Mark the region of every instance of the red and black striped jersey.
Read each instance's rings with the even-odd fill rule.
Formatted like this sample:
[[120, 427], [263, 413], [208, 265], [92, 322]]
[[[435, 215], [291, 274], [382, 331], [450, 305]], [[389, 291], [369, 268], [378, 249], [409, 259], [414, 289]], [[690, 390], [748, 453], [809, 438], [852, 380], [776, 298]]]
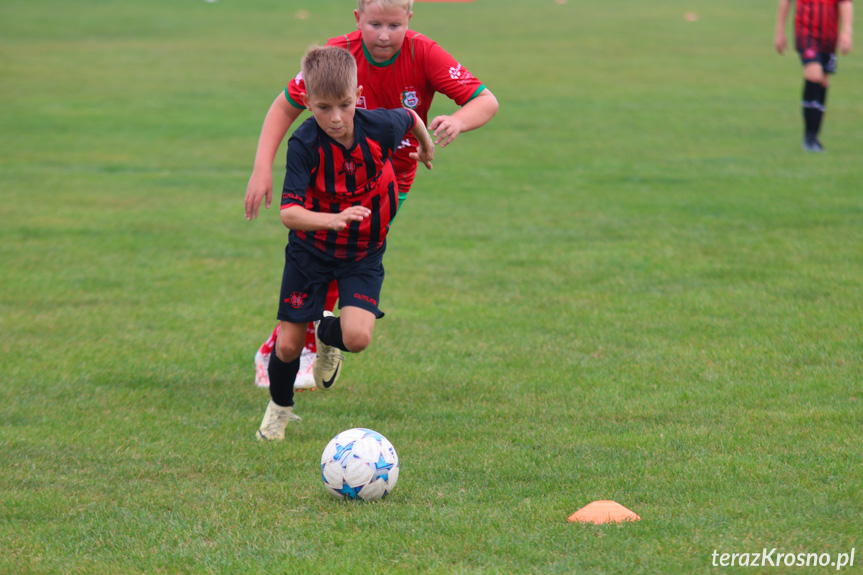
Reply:
[[797, 0], [795, 20], [795, 29], [796, 47], [799, 52], [824, 53], [829, 54], [835, 52], [838, 39], [839, 21], [838, 4], [842, 2], [852, 0]]
[[416, 120], [413, 113], [406, 109], [369, 111], [357, 109], [354, 118], [354, 144], [349, 150], [328, 136], [318, 125], [314, 117], [308, 119], [297, 128], [289, 139], [281, 209], [299, 205], [311, 211], [327, 213], [339, 213], [351, 206], [363, 205], [371, 210], [371, 216], [360, 222], [354, 222], [341, 232], [328, 230], [310, 231], [290, 230], [289, 242], [299, 241], [337, 258], [359, 260], [382, 247], [391, 222], [398, 208], [398, 191], [392, 157], [399, 144], [415, 125]]

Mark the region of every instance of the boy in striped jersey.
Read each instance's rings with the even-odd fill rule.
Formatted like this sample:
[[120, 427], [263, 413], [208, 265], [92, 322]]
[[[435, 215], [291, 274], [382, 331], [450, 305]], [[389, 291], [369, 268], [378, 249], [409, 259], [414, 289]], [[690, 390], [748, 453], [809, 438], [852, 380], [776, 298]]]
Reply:
[[[364, 109], [407, 107], [415, 111], [434, 133], [438, 145], [445, 148], [461, 133], [479, 128], [489, 121], [498, 111], [498, 102], [490, 90], [438, 44], [429, 38], [409, 28], [414, 0], [357, 0], [357, 8], [354, 12], [357, 29], [351, 33], [329, 39], [328, 44], [348, 49], [357, 61], [359, 85], [363, 86], [363, 93], [356, 107]], [[286, 133], [305, 109], [302, 98], [305, 87], [303, 76], [300, 72], [276, 98], [269, 109], [262, 128], [253, 172], [249, 181], [245, 198], [245, 216], [250, 220], [257, 217], [262, 200], [269, 208], [272, 195], [272, 170], [274, 158]], [[399, 205], [405, 200], [414, 179], [417, 162], [410, 157], [416, 150], [416, 141], [410, 135], [400, 145], [393, 158], [398, 183]], [[295, 389], [314, 388], [316, 383], [315, 347], [314, 330], [310, 328], [301, 360], [304, 364], [295, 383]], [[267, 364], [280, 327], [278, 326], [255, 353], [255, 385], [268, 387]], [[428, 112], [436, 93], [444, 94], [461, 107], [452, 114], [436, 116], [429, 123]], [[331, 286], [326, 305], [327, 310], [334, 310], [337, 297], [335, 286]]]
[[[836, 69], [836, 48], [846, 55], [852, 48], [853, 10], [851, 0], [797, 0], [795, 22], [795, 33], [796, 47], [804, 67], [804, 85], [802, 101], [804, 124], [803, 149], [808, 152], [820, 152], [825, 151], [818, 137], [824, 112], [826, 111], [826, 99], [829, 77]], [[785, 28], [791, 0], [779, 0], [774, 46], [781, 55], [787, 46]]]
[[[366, 111], [355, 109], [363, 89], [357, 85], [357, 65], [353, 55], [339, 47], [310, 48], [303, 60], [302, 71], [306, 86], [303, 103], [314, 115], [297, 128], [289, 140], [280, 214], [283, 223], [289, 230], [278, 315], [280, 330], [268, 367], [271, 398], [256, 437], [260, 440], [283, 440], [286, 423], [300, 419], [292, 412], [294, 387], [309, 322], [316, 322], [318, 360], [328, 372], [320, 386], [327, 390], [337, 381], [343, 356], [338, 352], [362, 352], [371, 342], [375, 320], [384, 315], [377, 307], [385, 272], [382, 263], [389, 226], [398, 208], [398, 190], [392, 157], [408, 133], [417, 138], [418, 146], [412, 157], [431, 169], [435, 146], [418, 114], [408, 109]], [[328, 285], [337, 278], [341, 313], [340, 317], [324, 311]]]

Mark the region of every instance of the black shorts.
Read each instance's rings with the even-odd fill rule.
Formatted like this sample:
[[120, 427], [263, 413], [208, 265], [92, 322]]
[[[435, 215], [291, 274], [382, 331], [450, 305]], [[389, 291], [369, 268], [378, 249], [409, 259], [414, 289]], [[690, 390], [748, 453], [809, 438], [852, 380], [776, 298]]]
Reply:
[[385, 273], [382, 261], [386, 246], [359, 261], [336, 258], [313, 248], [305, 246], [302, 242], [294, 242], [287, 245], [277, 319], [294, 323], [305, 323], [320, 320], [323, 314], [328, 287], [333, 280], [337, 280], [339, 295], [339, 307], [354, 306], [370, 311], [379, 319], [385, 315], [377, 308]]
[[835, 53], [825, 53], [816, 51], [812, 49], [798, 51], [801, 61], [804, 66], [813, 62], [817, 62], [821, 64], [825, 74], [834, 74], [836, 71], [837, 58]]

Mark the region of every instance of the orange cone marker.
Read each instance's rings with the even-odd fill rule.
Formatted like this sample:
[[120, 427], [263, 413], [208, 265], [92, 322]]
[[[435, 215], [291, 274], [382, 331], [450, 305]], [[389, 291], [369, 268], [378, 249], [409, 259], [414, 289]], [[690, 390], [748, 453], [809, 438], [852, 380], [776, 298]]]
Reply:
[[583, 507], [571, 515], [567, 520], [571, 522], [578, 522], [598, 524], [609, 523], [617, 523], [627, 521], [639, 521], [641, 517], [625, 507], [614, 501], [606, 500], [600, 501], [595, 501]]

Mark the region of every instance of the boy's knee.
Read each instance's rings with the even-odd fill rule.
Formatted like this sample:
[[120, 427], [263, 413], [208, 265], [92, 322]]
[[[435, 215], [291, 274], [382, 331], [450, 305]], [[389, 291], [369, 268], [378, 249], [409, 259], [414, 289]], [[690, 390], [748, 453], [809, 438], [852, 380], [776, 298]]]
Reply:
[[827, 81], [827, 75], [820, 63], [814, 63], [807, 64], [804, 68], [804, 78], [808, 81], [821, 84]]
[[372, 331], [363, 329], [355, 329], [343, 331], [343, 341], [346, 347], [350, 352], [355, 353], [361, 352], [369, 346], [372, 340]]
[[277, 341], [276, 346], [274, 350], [281, 361], [286, 363], [297, 359], [300, 355], [305, 342], [304, 341], [299, 343], [291, 341], [287, 338], [279, 338]]

